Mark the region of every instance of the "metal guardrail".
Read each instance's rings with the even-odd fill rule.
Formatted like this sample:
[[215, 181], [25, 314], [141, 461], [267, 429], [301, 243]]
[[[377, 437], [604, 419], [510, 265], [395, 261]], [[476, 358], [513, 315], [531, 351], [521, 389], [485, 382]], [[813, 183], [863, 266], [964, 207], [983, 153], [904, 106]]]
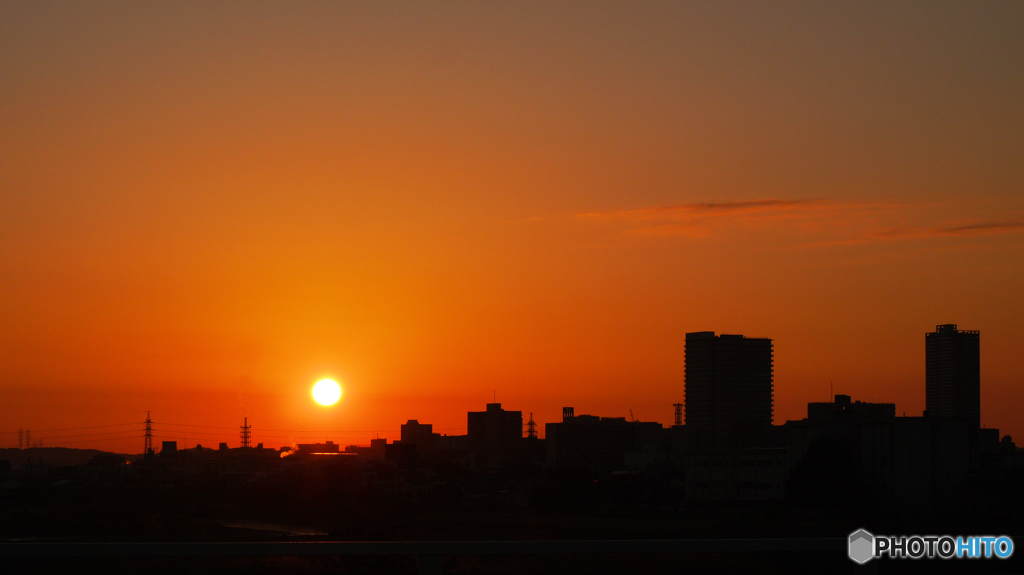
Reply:
[[0, 557], [201, 557], [334, 556], [378, 556], [415, 555], [421, 557], [422, 573], [441, 573], [443, 556], [474, 555], [608, 554], [751, 552], [845, 552], [847, 543], [842, 538], [793, 539], [779, 538], [757, 539], [606, 540], [461, 541], [324, 541], [302, 542], [144, 542], [132, 543], [110, 542], [18, 542], [0, 543]]

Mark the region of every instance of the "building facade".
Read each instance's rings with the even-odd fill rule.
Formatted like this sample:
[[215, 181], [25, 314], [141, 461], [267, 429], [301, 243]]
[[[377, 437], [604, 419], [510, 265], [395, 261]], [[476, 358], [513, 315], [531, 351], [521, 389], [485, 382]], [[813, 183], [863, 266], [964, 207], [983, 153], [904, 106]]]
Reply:
[[955, 324], [937, 325], [935, 332], [926, 334], [926, 408], [930, 417], [957, 417], [966, 418], [974, 428], [980, 427], [980, 333], [976, 331], [958, 330]]
[[762, 445], [773, 421], [773, 340], [766, 338], [748, 338], [741, 335], [717, 335], [713, 332], [686, 333], [685, 356], [685, 425], [697, 431], [700, 450], [722, 450], [757, 446]]
[[500, 403], [491, 403], [486, 405], [486, 412], [468, 412], [467, 428], [468, 442], [477, 467], [488, 469], [500, 469], [521, 462], [523, 431], [522, 411], [511, 411], [502, 409]]
[[563, 421], [559, 423], [547, 423], [545, 427], [546, 455], [546, 467], [557, 469], [584, 469], [604, 471], [613, 471], [644, 467], [655, 460], [666, 459], [668, 438], [664, 433], [661, 423], [651, 422], [628, 421], [623, 417], [602, 417], [590, 415], [575, 415], [573, 408], [564, 408]]
[[422, 424], [415, 420], [408, 420], [407, 423], [401, 425], [401, 444], [414, 445], [417, 452], [421, 457], [429, 457], [434, 450], [438, 434], [433, 433], [432, 424]]

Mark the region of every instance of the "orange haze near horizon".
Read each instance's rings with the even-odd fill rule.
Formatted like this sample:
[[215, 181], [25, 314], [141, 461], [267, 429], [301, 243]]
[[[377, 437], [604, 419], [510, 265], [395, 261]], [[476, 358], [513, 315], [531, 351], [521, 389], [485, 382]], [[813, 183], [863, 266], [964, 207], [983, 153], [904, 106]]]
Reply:
[[[397, 439], [400, 424], [415, 418], [442, 433], [465, 433], [466, 413], [493, 400], [541, 423], [559, 421], [563, 405], [587, 413], [672, 423], [672, 403], [682, 402], [684, 333], [709, 330], [775, 340], [775, 423], [806, 417], [806, 402], [828, 400], [830, 385], [857, 400], [895, 402], [898, 414], [919, 415], [924, 407], [924, 333], [945, 322], [982, 332], [982, 424], [1024, 437], [1024, 297], [1024, 10], [1020, 3], [838, 3], [722, 6], [629, 2], [491, 4], [175, 3], [168, 4], [7, 2], [0, 6], [0, 378], [0, 447], [15, 446], [18, 427], [46, 444], [141, 452], [141, 422], [150, 410], [160, 439], [236, 446], [243, 416], [253, 425], [253, 441], [275, 447], [310, 440], [365, 444], [373, 436]], [[313, 403], [310, 387], [324, 377], [342, 383], [343, 401], [327, 408]], [[118, 424], [136, 427], [48, 431]]]

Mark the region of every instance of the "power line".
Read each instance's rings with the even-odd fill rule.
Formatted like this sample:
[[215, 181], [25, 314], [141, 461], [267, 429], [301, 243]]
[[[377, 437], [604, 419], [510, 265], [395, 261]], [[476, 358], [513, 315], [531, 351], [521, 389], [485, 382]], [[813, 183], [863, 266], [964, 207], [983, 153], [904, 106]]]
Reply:
[[[302, 434], [325, 434], [329, 433], [340, 434], [365, 433], [397, 433], [401, 431], [396, 429], [380, 430], [300, 430], [274, 429], [267, 429], [250, 426], [252, 432], [278, 432]], [[154, 425], [167, 426], [174, 426], [200, 428], [235, 431], [239, 428], [232, 427], [210, 426], [161, 422], [153, 422]], [[190, 432], [190, 433], [207, 434], [217, 434], [214, 432], [198, 432]], [[446, 428], [458, 430], [467, 428]]]
[[[132, 426], [145, 426], [146, 422], [125, 423], [50, 429], [46, 430], [35, 430], [37, 440], [58, 440], [62, 443], [76, 443], [126, 439], [146, 436], [144, 435], [121, 436], [121, 434], [136, 432], [133, 430], [122, 430], [50, 436], [38, 435], [50, 432], [88, 430]], [[353, 430], [318, 430], [262, 429], [249, 426], [251, 442], [253, 438], [260, 439], [298, 441], [319, 439], [324, 436], [335, 435], [368, 434], [393, 434], [400, 433], [399, 429]], [[232, 431], [238, 432], [238, 428], [218, 426], [149, 421], [151, 433], [158, 430], [155, 426], [163, 427], [165, 433], [175, 434], [179, 431], [166, 427], [182, 427]], [[188, 433], [210, 440], [226, 438], [227, 434], [210, 431], [193, 431]], [[467, 430], [463, 427], [449, 427], [443, 429], [448, 432]], [[180, 435], [160, 436], [177, 439]], [[17, 434], [17, 431], [1, 433]], [[265, 432], [277, 433], [270, 436]], [[26, 444], [28, 432], [25, 432]]]
[[240, 429], [241, 447], [244, 448], [249, 448], [251, 445], [251, 426], [248, 425], [246, 416], [243, 425]]
[[[376, 433], [400, 433], [399, 429], [377, 430], [297, 430], [275, 429], [266, 429], [250, 426], [252, 433], [275, 432], [297, 434], [350, 434], [367, 433], [371, 434]], [[204, 427], [216, 429], [222, 429], [235, 431], [238, 428], [228, 428], [209, 426], [191, 426], [194, 427]], [[196, 431], [191, 433], [213, 435], [222, 435], [215, 432], [208, 432]], [[463, 430], [467, 428], [442, 428], [448, 430]], [[174, 424], [162, 423], [158, 425], [176, 425]], [[169, 430], [173, 432], [178, 430]]]
[[36, 439], [41, 440], [59, 439], [71, 437], [89, 437], [125, 433], [132, 432], [136, 430], [121, 430], [119, 431], [103, 432], [82, 434], [78, 434], [54, 436], [50, 436], [36, 437]]
[[153, 452], [152, 443], [152, 427], [151, 412], [147, 410], [147, 418], [145, 422], [144, 445], [144, 455], [148, 457]]
[[67, 444], [72, 444], [103, 441], [113, 441], [135, 439], [143, 437], [144, 436], [136, 434], [131, 436], [116, 437], [100, 438], [64, 441], [59, 442], [60, 445], [49, 446], [43, 449], [52, 448], [57, 448], [62, 447]]
[[[45, 433], [57, 431], [70, 431], [88, 429], [94, 429], [114, 427], [120, 427], [136, 425], [141, 425], [143, 422], [135, 422], [131, 423], [113, 424], [105, 425], [67, 428], [61, 428], [42, 430], [33, 430], [37, 433]], [[13, 434], [17, 434], [17, 431], [6, 431], [0, 433]]]
[[[321, 438], [325, 435], [330, 435], [332, 432], [296, 432], [290, 435], [278, 434], [270, 434], [258, 433], [259, 430], [253, 428], [251, 436], [254, 440], [267, 438], [278, 439], [284, 439]], [[223, 438], [230, 437], [231, 434], [224, 433], [197, 431], [189, 431], [188, 435], [197, 436], [201, 438]], [[164, 427], [154, 427], [154, 432], [158, 432], [168, 434], [175, 437], [182, 437], [185, 433], [181, 430], [171, 429]], [[385, 432], [346, 432], [349, 433], [387, 433]]]
[[[250, 426], [253, 431], [262, 431], [296, 433], [396, 433], [400, 431], [395, 429], [381, 430], [300, 430], [278, 429], [267, 429]], [[207, 425], [185, 424], [153, 421], [153, 425], [161, 425], [181, 427], [189, 427], [226, 430], [234, 431], [239, 428], [234, 427], [212, 426]], [[449, 428], [452, 429], [467, 429], [465, 428]]]
[[161, 431], [167, 433], [172, 433], [180, 435], [189, 435], [213, 437], [223, 437], [228, 434], [224, 433], [195, 431], [187, 431], [157, 427], [153, 427], [153, 431]]
[[153, 422], [153, 424], [158, 425], [180, 426], [185, 427], [190, 427], [207, 428], [227, 430], [234, 430], [237, 428], [233, 427], [207, 426], [205, 425], [183, 424], [177, 423], [157, 422]]
[[[273, 429], [252, 428], [256, 431], [284, 432], [289, 433], [398, 433], [400, 430], [391, 429], [387, 430], [295, 430]], [[454, 429], [466, 429], [464, 428], [451, 428]]]

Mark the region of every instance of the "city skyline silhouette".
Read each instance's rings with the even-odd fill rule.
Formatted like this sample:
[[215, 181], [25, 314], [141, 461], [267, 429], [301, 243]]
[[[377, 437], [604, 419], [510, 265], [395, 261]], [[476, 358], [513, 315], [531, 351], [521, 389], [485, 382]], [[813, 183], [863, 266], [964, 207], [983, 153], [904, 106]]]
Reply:
[[720, 3], [600, 0], [528, 2], [69, 2], [6, 0], [0, 11], [0, 571], [469, 573], [786, 572], [854, 572], [862, 567], [1020, 572], [1024, 554], [962, 562], [873, 558], [868, 547], [911, 535], [1019, 538], [1024, 529], [1024, 329], [1024, 10], [1019, 2]]
[[[89, 7], [12, 2], [0, 7], [0, 110], [0, 244], [0, 422], [42, 430], [136, 421], [149, 409], [176, 423], [233, 427], [245, 416], [271, 429], [387, 430], [413, 416], [443, 428], [461, 426], [464, 412], [493, 399], [557, 422], [564, 403], [594, 413], [670, 422], [684, 380], [680, 356], [686, 333], [704, 329], [775, 339], [775, 422], [799, 418], [809, 398], [841, 393], [923, 412], [919, 334], [952, 320], [986, 333], [981, 414], [989, 426], [1024, 435], [1024, 368], [1020, 361], [1024, 243], [1023, 154], [1021, 14], [1011, 5], [966, 6], [950, 2], [899, 5], [741, 6], [651, 4], [386, 6], [305, 5]], [[345, 398], [330, 411], [309, 404], [307, 386], [327, 376], [343, 382]]]
[[[760, 426], [781, 426], [788, 422], [775, 422], [772, 416], [775, 390], [773, 340], [769, 338], [747, 338], [741, 334], [687, 333], [687, 348], [689, 383], [684, 379], [683, 403], [673, 405], [681, 416], [672, 418], [692, 427], [714, 429], [714, 442], [705, 437], [701, 449], [718, 450], [757, 445], [759, 440], [737, 440], [739, 429], [755, 430]], [[298, 450], [301, 443], [326, 441], [338, 448], [369, 445], [369, 438], [386, 441], [406, 436], [406, 426], [423, 426], [428, 436], [465, 436], [473, 426], [473, 417], [481, 418], [485, 412], [469, 413], [470, 424], [462, 426], [437, 426], [410, 416], [406, 423], [375, 430], [332, 429], [272, 429], [249, 425], [247, 416], [238, 428], [152, 420], [148, 410], [146, 421], [70, 428], [36, 430], [33, 440], [31, 427], [20, 427], [17, 431], [0, 430], [0, 448], [10, 447], [5, 444], [16, 440], [17, 448], [75, 447], [96, 450], [97, 444], [145, 440], [144, 446], [153, 445], [153, 440], [183, 449], [219, 446], [224, 447], [280, 446]], [[926, 333], [926, 362], [929, 371], [928, 382], [922, 389], [935, 417], [966, 417], [974, 430], [987, 427], [977, 414], [982, 389], [979, 385], [979, 330], [958, 332], [955, 324], [937, 325], [935, 332]], [[947, 339], [960, 333], [974, 343], [963, 367], [959, 365], [962, 352], [948, 344], [938, 348], [937, 338], [944, 335]], [[850, 400], [850, 394], [834, 394], [824, 403], [809, 401], [804, 416], [792, 420], [814, 418], [813, 405], [831, 406], [840, 397]], [[528, 435], [527, 424], [517, 410], [519, 435], [520, 439]], [[654, 419], [636, 418], [629, 407], [629, 421], [647, 421], [667, 427], [671, 424]], [[737, 393], [750, 393], [754, 404], [730, 399]], [[562, 407], [561, 422], [572, 416], [574, 407]], [[894, 418], [899, 407], [889, 402]], [[234, 432], [236, 441], [221, 441]], [[492, 406], [502, 407], [497, 401], [488, 403], [488, 412]], [[720, 341], [722, 348], [707, 347]], [[732, 373], [741, 374], [735, 384]], [[536, 437], [545, 439], [542, 430]], [[966, 377], [966, 383], [954, 383]]]

